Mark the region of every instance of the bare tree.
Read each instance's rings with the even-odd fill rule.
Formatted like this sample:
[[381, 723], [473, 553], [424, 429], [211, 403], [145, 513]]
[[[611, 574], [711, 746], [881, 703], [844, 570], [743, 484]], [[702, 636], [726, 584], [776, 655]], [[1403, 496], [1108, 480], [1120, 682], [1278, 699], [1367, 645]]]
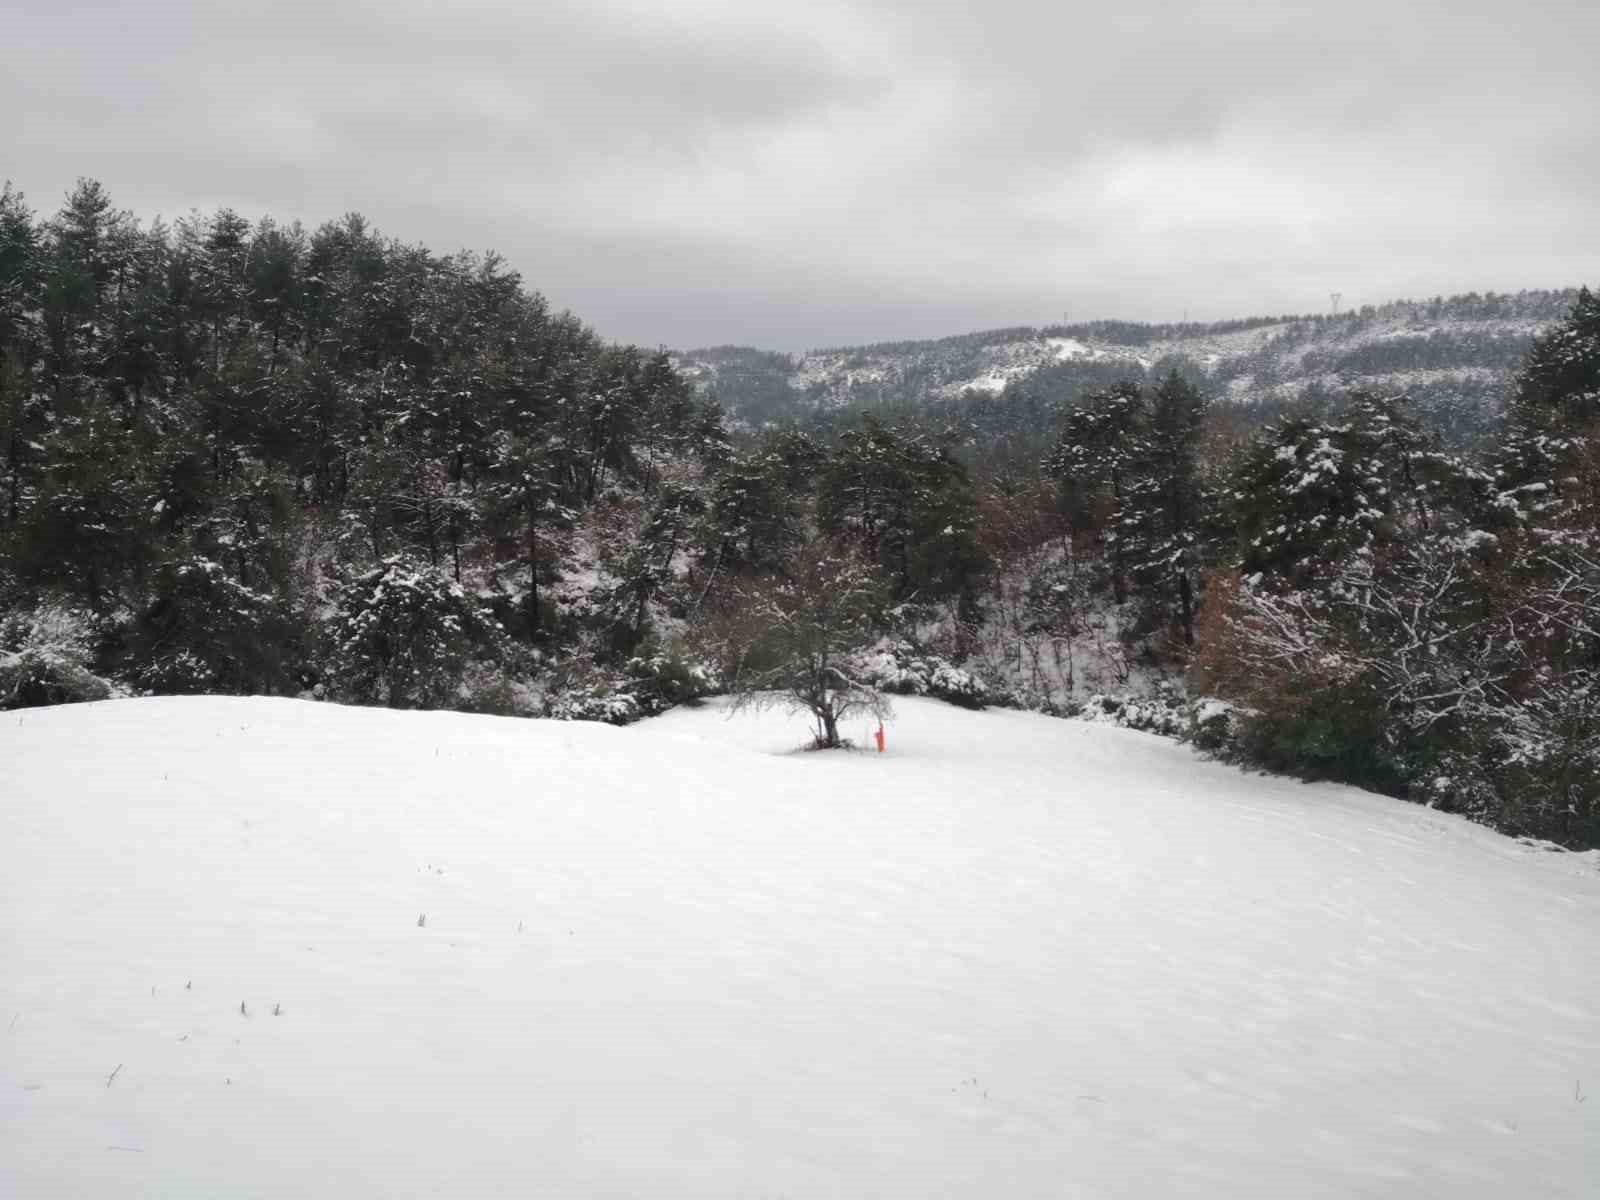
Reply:
[[735, 589], [735, 608], [728, 635], [735, 711], [779, 707], [810, 714], [816, 723], [816, 747], [840, 748], [839, 724], [847, 717], [867, 712], [883, 720], [891, 712], [887, 698], [855, 670], [850, 653], [864, 645], [881, 627], [886, 588], [875, 569], [856, 556], [819, 539], [796, 551], [778, 577], [748, 582]]

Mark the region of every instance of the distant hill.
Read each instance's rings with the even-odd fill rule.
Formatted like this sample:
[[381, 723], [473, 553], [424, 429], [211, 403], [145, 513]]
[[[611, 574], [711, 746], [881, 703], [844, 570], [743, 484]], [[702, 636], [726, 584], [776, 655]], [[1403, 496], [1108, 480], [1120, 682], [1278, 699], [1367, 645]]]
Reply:
[[1293, 405], [1331, 403], [1354, 388], [1409, 393], [1423, 419], [1452, 445], [1471, 445], [1490, 428], [1510, 377], [1536, 334], [1566, 316], [1577, 289], [1397, 301], [1336, 314], [1263, 317], [1213, 323], [1151, 324], [1116, 321], [1002, 329], [940, 339], [821, 349], [794, 356], [729, 345], [683, 352], [675, 360], [702, 393], [716, 398], [735, 423], [751, 430], [770, 425], [831, 423], [860, 409], [887, 410], [897, 416], [970, 426], [975, 434], [1016, 433], [1034, 415], [1040, 420], [1094, 388], [1175, 368], [1201, 382], [1214, 397], [1254, 406], [1266, 417]]

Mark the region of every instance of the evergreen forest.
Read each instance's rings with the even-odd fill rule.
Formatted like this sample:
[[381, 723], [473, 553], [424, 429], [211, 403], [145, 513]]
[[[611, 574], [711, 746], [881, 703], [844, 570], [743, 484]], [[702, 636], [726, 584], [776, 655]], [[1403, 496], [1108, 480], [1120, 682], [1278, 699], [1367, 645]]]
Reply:
[[[1435, 398], [1360, 389], [1300, 405], [1225, 403], [1179, 363], [1134, 376], [1106, 361], [940, 412], [889, 408], [783, 420], [776, 364], [744, 350], [722, 356], [752, 379], [772, 420], [733, 422], [665, 349], [613, 344], [547, 301], [494, 253], [444, 255], [387, 237], [355, 213], [312, 229], [224, 210], [147, 224], [118, 208], [103, 185], [83, 179], [54, 214], [38, 214], [10, 184], [0, 194], [0, 709], [145, 694], [268, 694], [400, 707], [625, 722], [716, 692], [803, 694], [833, 745], [837, 712], [878, 711], [888, 691], [1118, 720], [1178, 735], [1247, 766], [1357, 784], [1566, 846], [1600, 846], [1600, 300], [1585, 289], [1527, 345], [1486, 344], [1484, 362], [1521, 354], [1504, 394], [1464, 399], [1442, 423]], [[1401, 350], [1363, 350], [1383, 367]]]

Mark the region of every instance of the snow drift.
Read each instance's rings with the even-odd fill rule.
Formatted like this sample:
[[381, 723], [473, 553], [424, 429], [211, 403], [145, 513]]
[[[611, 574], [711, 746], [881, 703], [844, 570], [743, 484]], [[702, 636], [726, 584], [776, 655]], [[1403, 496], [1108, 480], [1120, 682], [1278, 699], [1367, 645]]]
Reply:
[[796, 753], [804, 721], [684, 710], [630, 729], [261, 700], [128, 700], [7, 714], [0, 729], [0, 1191], [5, 1196], [1264, 1196], [1578, 1196], [1600, 1181], [1598, 858], [1546, 852], [1428, 810], [1343, 788], [1245, 776], [1147, 734], [903, 699], [885, 755]]

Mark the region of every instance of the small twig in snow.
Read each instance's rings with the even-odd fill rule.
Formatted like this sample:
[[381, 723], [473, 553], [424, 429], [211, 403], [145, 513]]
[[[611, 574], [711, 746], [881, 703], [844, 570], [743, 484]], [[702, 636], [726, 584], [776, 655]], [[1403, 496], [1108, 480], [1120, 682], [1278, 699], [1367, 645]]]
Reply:
[[109, 1075], [106, 1082], [106, 1087], [109, 1088], [116, 1077], [120, 1072], [124, 1064], [119, 1063], [115, 1069]]

